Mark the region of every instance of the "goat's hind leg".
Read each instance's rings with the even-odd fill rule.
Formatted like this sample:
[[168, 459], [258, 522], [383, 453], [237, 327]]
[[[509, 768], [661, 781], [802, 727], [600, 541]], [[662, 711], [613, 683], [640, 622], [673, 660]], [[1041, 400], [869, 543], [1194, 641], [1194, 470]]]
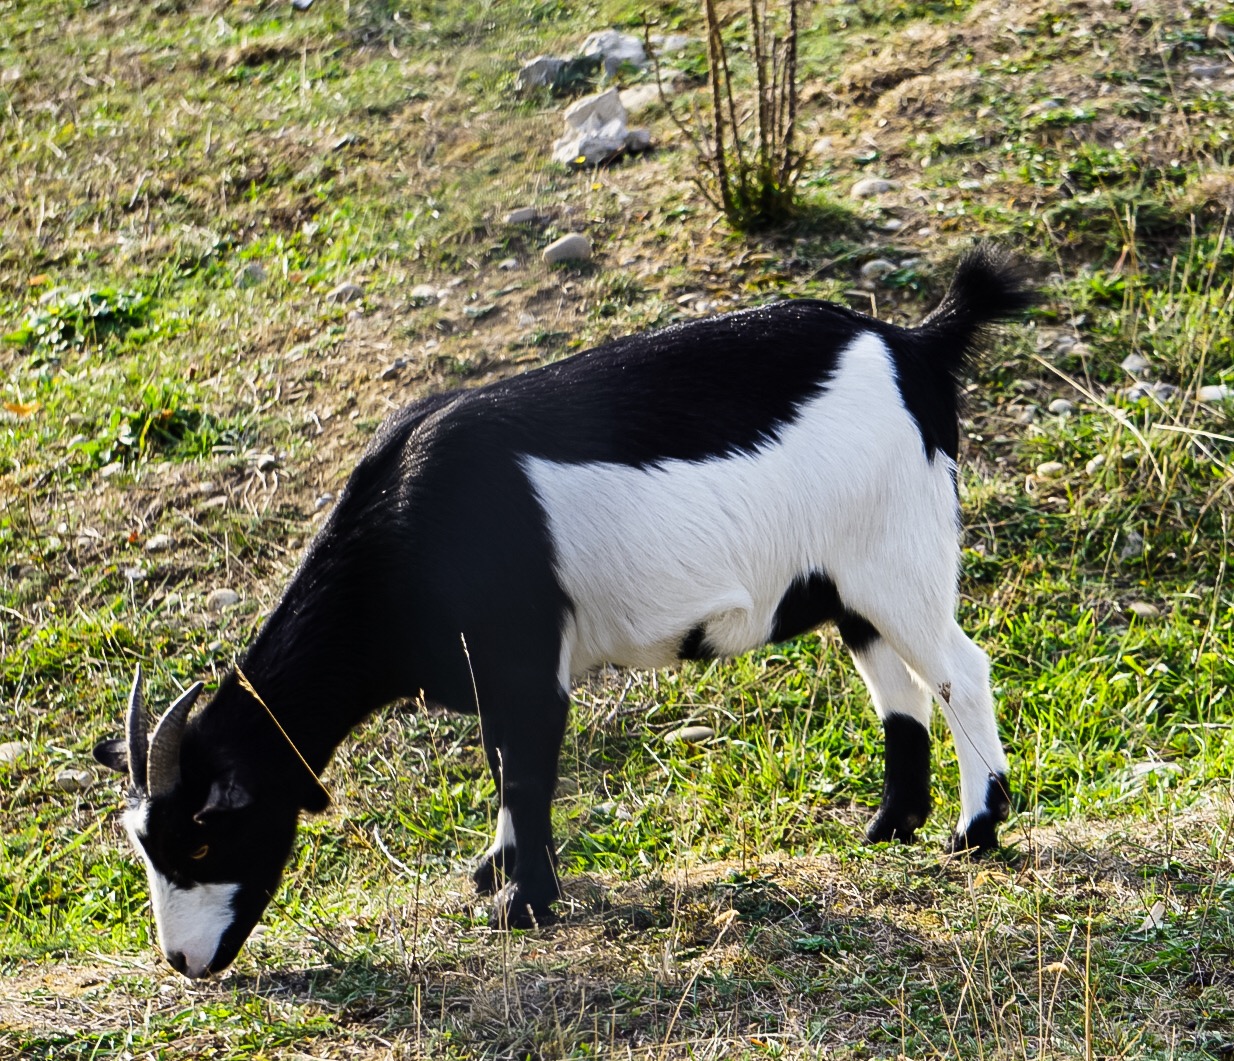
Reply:
[[489, 720], [487, 725], [482, 717], [481, 721], [482, 739], [490, 771], [498, 793], [499, 807], [494, 839], [490, 847], [486, 850], [473, 874], [473, 879], [480, 894], [494, 895], [502, 888], [513, 871], [515, 859], [515, 836], [509, 812], [502, 796], [502, 773], [499, 728], [495, 720]]
[[872, 843], [894, 840], [913, 842], [916, 830], [926, 821], [931, 809], [930, 784], [930, 746], [929, 725], [933, 703], [928, 692], [911, 674], [893, 648], [868, 625], [840, 622], [840, 630], [857, 668], [868, 688], [878, 716], [883, 723], [885, 767], [883, 792], [879, 810], [867, 828], [867, 837]]

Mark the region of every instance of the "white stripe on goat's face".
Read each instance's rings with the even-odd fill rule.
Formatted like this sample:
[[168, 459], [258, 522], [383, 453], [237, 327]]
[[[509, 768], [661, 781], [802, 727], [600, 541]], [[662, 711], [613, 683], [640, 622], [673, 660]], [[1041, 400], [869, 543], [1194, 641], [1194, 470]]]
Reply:
[[172, 966], [189, 977], [198, 978], [208, 974], [223, 937], [234, 921], [233, 901], [240, 889], [239, 883], [195, 883], [185, 887], [175, 884], [155, 867], [146, 850], [148, 805], [144, 802], [124, 813], [124, 823], [132, 844], [145, 864], [150, 890], [151, 901], [161, 949]]

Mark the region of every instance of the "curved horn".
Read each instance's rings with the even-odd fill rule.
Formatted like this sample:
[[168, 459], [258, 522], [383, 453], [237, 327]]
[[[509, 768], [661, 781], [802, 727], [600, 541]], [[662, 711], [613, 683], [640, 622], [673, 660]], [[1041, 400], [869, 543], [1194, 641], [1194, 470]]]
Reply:
[[147, 795], [151, 799], [168, 794], [180, 783], [180, 747], [184, 729], [190, 710], [203, 688], [203, 683], [199, 681], [190, 686], [166, 711], [156, 725], [150, 744], [147, 771]]
[[126, 719], [126, 739], [130, 779], [133, 789], [139, 792], [144, 792], [146, 786], [148, 749], [147, 734], [147, 724], [142, 687], [143, 676], [140, 664], [138, 664], [129, 698]]

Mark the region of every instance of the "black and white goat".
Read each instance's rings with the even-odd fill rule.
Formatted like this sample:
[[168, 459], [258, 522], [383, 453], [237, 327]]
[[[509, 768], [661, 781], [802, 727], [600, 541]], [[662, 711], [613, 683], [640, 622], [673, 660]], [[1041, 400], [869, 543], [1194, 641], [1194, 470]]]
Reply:
[[480, 890], [495, 894], [498, 920], [523, 927], [547, 917], [558, 892], [549, 812], [573, 679], [606, 662], [638, 668], [736, 654], [834, 622], [852, 654], [885, 727], [886, 786], [868, 837], [910, 841], [930, 810], [928, 721], [937, 696], [956, 742], [961, 774], [961, 814], [952, 849], [993, 847], [1010, 805], [984, 653], [957, 626], [957, 393], [962, 373], [984, 325], [1016, 315], [1029, 301], [1013, 270], [994, 253], [978, 250], [963, 259], [943, 302], [918, 328], [903, 329], [821, 301], [788, 301], [631, 337], [482, 388], [431, 396], [389, 418], [241, 664], [261, 703], [230, 672], [206, 707], [189, 717], [198, 684], [166, 711], [147, 746], [139, 673], [130, 702], [126, 740], [103, 741], [94, 751], [100, 762], [130, 775], [126, 828], [147, 869], [162, 950], [174, 967], [193, 978], [219, 971], [231, 963], [273, 894], [292, 847], [299, 812], [323, 810], [328, 800], [317, 778], [342, 740], [369, 713], [398, 698], [413, 697], [481, 715], [484, 747], [501, 799], [495, 838], [474, 875]]

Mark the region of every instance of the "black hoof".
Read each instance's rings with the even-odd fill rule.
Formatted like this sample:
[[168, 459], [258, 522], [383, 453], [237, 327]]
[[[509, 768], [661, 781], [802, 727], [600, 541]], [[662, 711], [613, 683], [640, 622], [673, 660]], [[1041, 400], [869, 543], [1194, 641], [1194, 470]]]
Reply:
[[946, 847], [947, 853], [956, 854], [968, 852], [979, 854], [986, 851], [996, 850], [999, 846], [997, 832], [999, 824], [1007, 819], [1011, 809], [1007, 776], [999, 774], [990, 776], [986, 799], [986, 809], [979, 814], [962, 830], [956, 830]]
[[495, 895], [504, 887], [508, 879], [509, 871], [514, 867], [515, 851], [513, 846], [507, 846], [493, 853], [486, 855], [473, 873], [472, 878], [480, 895]]
[[494, 898], [492, 926], [502, 930], [511, 929], [530, 929], [551, 923], [556, 917], [547, 901], [536, 901], [529, 898], [515, 884], [511, 883], [501, 889]]
[[908, 843], [915, 842], [916, 829], [924, 823], [924, 817], [916, 814], [907, 814], [891, 809], [881, 809], [867, 827], [866, 834], [869, 843], [897, 841]]

